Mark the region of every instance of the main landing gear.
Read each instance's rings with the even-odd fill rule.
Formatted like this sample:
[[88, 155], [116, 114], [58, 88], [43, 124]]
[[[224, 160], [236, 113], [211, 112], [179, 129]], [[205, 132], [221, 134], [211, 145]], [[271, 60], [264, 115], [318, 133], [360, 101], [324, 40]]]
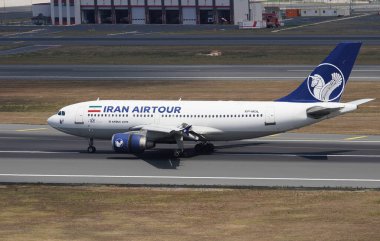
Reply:
[[173, 156], [177, 158], [180, 157], [184, 156], [185, 152], [184, 151], [183, 136], [181, 135], [176, 135], [175, 138], [177, 145], [178, 149], [173, 152]]
[[195, 145], [194, 149], [196, 153], [205, 154], [209, 154], [213, 153], [215, 148], [213, 144], [211, 143], [205, 142], [203, 143], [199, 143]]
[[[204, 142], [203, 143], [199, 143], [195, 145], [194, 150], [196, 154], [209, 154], [213, 153], [215, 148], [213, 144], [212, 143]], [[186, 157], [187, 155], [183, 148], [183, 144], [179, 144], [178, 146], [179, 148], [173, 152], [173, 156], [177, 158], [180, 157]], [[179, 143], [181, 143], [180, 141]], [[177, 143], [178, 145], [178, 142]]]
[[96, 149], [94, 145], [93, 146], [94, 143], [93, 138], [90, 138], [89, 141], [89, 145], [88, 150], [87, 148], [88, 153], [95, 153], [96, 151]]

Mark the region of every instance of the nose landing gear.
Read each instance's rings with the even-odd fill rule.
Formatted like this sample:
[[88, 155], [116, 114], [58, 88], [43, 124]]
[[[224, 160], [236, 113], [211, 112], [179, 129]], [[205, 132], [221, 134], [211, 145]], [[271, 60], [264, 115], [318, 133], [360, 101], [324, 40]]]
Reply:
[[96, 151], [96, 149], [94, 145], [93, 146], [94, 143], [93, 138], [90, 138], [89, 141], [89, 146], [87, 150], [88, 153], [95, 153]]

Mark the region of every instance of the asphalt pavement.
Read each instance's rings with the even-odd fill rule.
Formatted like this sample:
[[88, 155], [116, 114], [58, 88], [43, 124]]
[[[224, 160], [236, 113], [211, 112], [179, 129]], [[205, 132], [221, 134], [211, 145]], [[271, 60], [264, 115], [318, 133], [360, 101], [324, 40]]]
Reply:
[[[302, 80], [308, 76], [315, 67], [310, 65], [0, 65], [0, 80], [91, 80], [99, 80], [103, 81], [112, 80], [210, 80]], [[360, 81], [380, 81], [380, 66], [374, 65], [356, 65], [350, 77], [351, 80]]]
[[127, 154], [117, 154], [112, 152], [110, 141], [95, 141], [98, 153], [92, 154], [86, 153], [87, 141], [83, 139], [70, 136], [60, 133], [47, 126], [15, 125], [0, 125], [0, 182], [13, 183], [62, 183], [123, 184], [170, 185], [243, 186], [325, 187], [350, 187], [380, 188], [380, 136], [350, 135], [282, 134], [257, 139], [240, 141], [216, 143], [216, 152], [211, 155], [197, 155], [192, 152], [193, 143], [188, 143], [186, 147], [190, 157], [177, 159], [171, 156], [173, 145], [161, 145], [138, 156]]
[[151, 34], [144, 34], [146, 35], [112, 37], [108, 36], [100, 37], [40, 37], [21, 37], [17, 35], [0, 38], [0, 44], [12, 44], [16, 42], [31, 45], [74, 45], [78, 46], [82, 45], [86, 46], [90, 45], [101, 46], [183, 46], [215, 46], [238, 45], [305, 45], [309, 46], [316, 45], [335, 45], [341, 42], [353, 41], [358, 42], [362, 42], [366, 45], [380, 45], [380, 36], [374, 35], [346, 36], [348, 35], [338, 36], [320, 35], [298, 36], [284, 35], [278, 36], [268, 35], [270, 36], [261, 35], [257, 36], [247, 35], [225, 35], [227, 36], [205, 34], [201, 35], [183, 35], [179, 34], [174, 36], [169, 36], [165, 35], [159, 36]]

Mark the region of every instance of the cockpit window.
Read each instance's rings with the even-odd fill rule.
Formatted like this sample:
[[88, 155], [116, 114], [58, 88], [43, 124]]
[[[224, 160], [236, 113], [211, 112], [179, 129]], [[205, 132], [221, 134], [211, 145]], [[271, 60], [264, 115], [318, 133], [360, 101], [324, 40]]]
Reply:
[[65, 111], [59, 111], [58, 114], [60, 116], [65, 116]]
[[62, 111], [62, 116], [65, 116], [65, 111]]

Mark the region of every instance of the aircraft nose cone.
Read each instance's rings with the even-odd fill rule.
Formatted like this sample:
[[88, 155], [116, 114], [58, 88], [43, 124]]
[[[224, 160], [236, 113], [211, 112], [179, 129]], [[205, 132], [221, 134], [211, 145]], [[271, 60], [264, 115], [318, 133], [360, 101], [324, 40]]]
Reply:
[[57, 124], [57, 120], [56, 115], [54, 115], [52, 116], [47, 119], [47, 123], [52, 127], [55, 127]]

